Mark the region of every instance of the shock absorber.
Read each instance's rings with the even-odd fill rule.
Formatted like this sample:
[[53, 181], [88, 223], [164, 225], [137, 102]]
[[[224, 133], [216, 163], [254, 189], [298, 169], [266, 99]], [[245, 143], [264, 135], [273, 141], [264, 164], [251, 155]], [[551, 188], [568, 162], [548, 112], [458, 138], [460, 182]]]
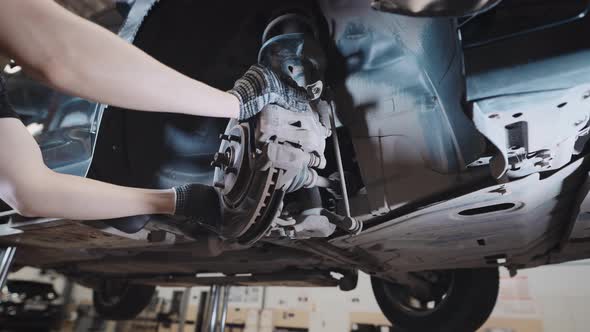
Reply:
[[[293, 11], [276, 17], [267, 25], [262, 38], [263, 44], [259, 53], [259, 63], [269, 67], [284, 78], [290, 79], [300, 87], [306, 89], [308, 93], [314, 100], [319, 99], [323, 92], [323, 81], [325, 61], [324, 53], [319, 40], [319, 32], [313, 18]], [[324, 167], [325, 159], [321, 160], [317, 159], [309, 168], [304, 168], [293, 181], [287, 191], [289, 192], [298, 190], [304, 187], [309, 188], [316, 186], [319, 177], [313, 167]], [[311, 154], [312, 160], [315, 155]]]
[[[290, 13], [279, 16], [270, 22], [263, 35], [263, 45], [259, 54], [259, 62], [271, 68], [285, 77], [289, 77], [301, 87], [305, 88], [314, 99], [319, 99], [324, 91], [324, 73], [326, 62], [325, 53], [319, 41], [319, 32], [314, 19], [301, 14]], [[335, 155], [340, 181], [346, 218], [354, 220], [351, 216], [350, 207], [340, 150], [340, 146], [335, 127], [335, 105], [328, 94], [329, 111], [319, 115], [322, 123], [332, 130]], [[296, 179], [300, 186], [317, 180], [317, 173], [311, 169], [309, 172], [302, 172], [300, 177]], [[361, 232], [362, 224], [357, 227], [353, 233]]]
[[323, 80], [325, 64], [325, 56], [319, 40], [319, 33], [313, 19], [304, 15], [295, 13], [288, 13], [277, 17], [270, 22], [263, 33], [263, 44], [259, 53], [259, 63], [271, 68], [284, 77], [290, 78], [299, 86], [306, 89], [316, 99], [321, 96], [323, 88]]

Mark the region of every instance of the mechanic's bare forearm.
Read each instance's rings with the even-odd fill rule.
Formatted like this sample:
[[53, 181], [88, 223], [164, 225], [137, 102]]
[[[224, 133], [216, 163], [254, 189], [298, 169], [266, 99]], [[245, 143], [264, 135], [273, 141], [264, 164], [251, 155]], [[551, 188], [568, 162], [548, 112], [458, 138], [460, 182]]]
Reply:
[[27, 181], [35, 180], [35, 183], [22, 184], [16, 190], [18, 211], [22, 214], [29, 217], [47, 217], [64, 218], [76, 220], [85, 220], [106, 219], [148, 214], [174, 214], [175, 195], [173, 190], [154, 190], [140, 189], [117, 186], [84, 178], [56, 173], [48, 169], [39, 171]]
[[0, 198], [21, 214], [30, 217], [52, 217], [79, 220], [87, 220], [117, 218], [135, 215], [152, 214], [173, 214], [175, 207], [175, 194], [173, 190], [149, 190], [123, 187], [79, 177], [55, 173], [44, 165], [39, 147], [21, 122], [16, 119], [0, 119]]
[[165, 66], [135, 47], [129, 44], [110, 32], [67, 11], [52, 1], [14, 0], [0, 0], [0, 53], [4, 52], [15, 59], [32, 75], [67, 93], [108, 104], [145, 111], [171, 112], [214, 117], [239, 117], [239, 101], [229, 94], [196, 81]]

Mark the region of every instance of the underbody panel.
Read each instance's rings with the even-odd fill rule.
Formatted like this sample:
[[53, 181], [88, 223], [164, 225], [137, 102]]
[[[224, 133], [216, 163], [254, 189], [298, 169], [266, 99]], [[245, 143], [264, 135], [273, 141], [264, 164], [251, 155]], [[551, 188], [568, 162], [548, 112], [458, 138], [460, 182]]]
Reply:
[[[406, 270], [419, 271], [427, 269], [462, 268], [502, 265], [527, 266], [551, 263], [549, 253], [554, 250], [558, 252], [556, 245], [561, 239], [573, 216], [577, 214], [580, 192], [587, 177], [587, 160], [581, 159], [544, 179], [537, 174], [509, 183], [499, 184], [476, 191], [469, 194], [425, 207], [369, 229], [356, 237], [336, 239], [330, 242], [338, 247], [351, 248], [361, 248], [375, 257], [391, 271]], [[585, 258], [583, 254], [572, 258]]]

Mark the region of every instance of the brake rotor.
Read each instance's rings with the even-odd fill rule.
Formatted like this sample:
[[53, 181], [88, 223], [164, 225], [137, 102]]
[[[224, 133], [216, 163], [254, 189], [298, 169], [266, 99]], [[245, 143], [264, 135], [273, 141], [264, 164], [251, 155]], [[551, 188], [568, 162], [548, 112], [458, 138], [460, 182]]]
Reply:
[[222, 195], [224, 215], [223, 221], [218, 231], [222, 237], [247, 245], [252, 244], [266, 234], [274, 219], [280, 212], [285, 191], [277, 189], [277, 181], [284, 171], [273, 167], [263, 168], [255, 167], [265, 157], [255, 152], [260, 148], [257, 144], [254, 131], [249, 123], [241, 123], [231, 120], [225, 132], [221, 136], [222, 142], [212, 164], [216, 166], [215, 175], [215, 185]]

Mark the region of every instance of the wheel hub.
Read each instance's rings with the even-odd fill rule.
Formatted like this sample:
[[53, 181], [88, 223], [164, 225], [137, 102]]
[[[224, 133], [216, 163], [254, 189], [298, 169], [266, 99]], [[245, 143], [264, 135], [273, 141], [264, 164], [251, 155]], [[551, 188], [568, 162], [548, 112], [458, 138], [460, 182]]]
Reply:
[[244, 181], [251, 178], [252, 174], [252, 159], [249, 153], [250, 141], [249, 137], [250, 129], [248, 124], [239, 124], [232, 121], [224, 134], [220, 135], [222, 142], [218, 153], [215, 154], [212, 165], [217, 167], [215, 178], [216, 187], [220, 189], [223, 195], [234, 205], [243, 197], [245, 186]]

